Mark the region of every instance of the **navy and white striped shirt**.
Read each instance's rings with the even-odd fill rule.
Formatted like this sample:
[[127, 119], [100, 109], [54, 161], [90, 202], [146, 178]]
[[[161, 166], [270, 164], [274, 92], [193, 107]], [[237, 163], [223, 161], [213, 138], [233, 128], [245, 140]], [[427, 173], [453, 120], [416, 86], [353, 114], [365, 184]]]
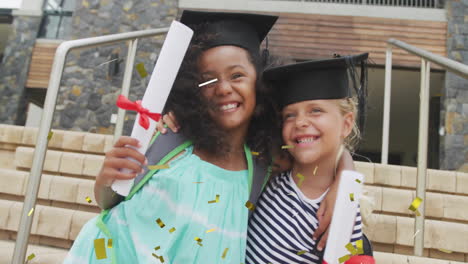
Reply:
[[[246, 259], [246, 264], [273, 264], [318, 263], [319, 258], [315, 255], [311, 253], [315, 247], [315, 241], [311, 238], [318, 225], [318, 221], [316, 215], [321, 202], [328, 191], [323, 194], [317, 199], [309, 199], [302, 193], [293, 180], [291, 176], [291, 172], [284, 172], [272, 179], [265, 189], [258, 201], [254, 212], [250, 219], [248, 233]], [[350, 242], [354, 242], [362, 238], [362, 226], [360, 213], [358, 212], [355, 225]]]

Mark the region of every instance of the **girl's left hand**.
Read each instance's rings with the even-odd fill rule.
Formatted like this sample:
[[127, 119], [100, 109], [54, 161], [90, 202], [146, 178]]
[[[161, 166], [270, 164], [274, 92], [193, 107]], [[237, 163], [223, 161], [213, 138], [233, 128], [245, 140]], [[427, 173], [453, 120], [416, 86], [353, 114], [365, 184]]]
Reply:
[[[333, 214], [336, 199], [337, 195], [337, 188], [333, 188], [333, 185], [330, 190], [327, 194], [324, 199], [321, 203], [317, 214], [319, 225], [313, 235], [313, 238], [316, 242], [316, 246], [317, 250], [322, 251], [326, 244], [328, 237], [329, 232], [329, 228]], [[320, 237], [320, 241], [316, 240]]]
[[161, 118], [157, 125], [156, 130], [156, 131], [160, 131], [162, 134], [166, 134], [167, 132], [167, 128], [166, 130], [165, 125], [175, 133], [177, 133], [180, 129], [180, 127], [175, 116], [173, 112], [169, 112], [168, 114], [163, 115], [163, 118]]
[[[336, 176], [334, 181], [324, 199], [321, 203], [317, 214], [319, 225], [313, 235], [313, 238], [316, 242], [316, 246], [317, 250], [322, 251], [326, 244], [328, 238], [329, 232], [329, 227], [332, 218], [336, 200], [337, 196], [340, 177], [343, 170], [355, 170], [355, 169], [352, 157], [349, 151], [345, 149], [338, 163]], [[321, 241], [316, 241], [319, 237]]]

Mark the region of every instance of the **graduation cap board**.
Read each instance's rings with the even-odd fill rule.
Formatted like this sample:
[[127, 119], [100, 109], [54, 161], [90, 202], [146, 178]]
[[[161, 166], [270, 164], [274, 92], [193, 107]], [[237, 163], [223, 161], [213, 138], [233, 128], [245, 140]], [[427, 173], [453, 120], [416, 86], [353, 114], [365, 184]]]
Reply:
[[[176, 21], [173, 21], [168, 32], [146, 90], [140, 105], [136, 108], [143, 109], [148, 113], [162, 113], [163, 109], [168, 97], [192, 37], [193, 31], [188, 27]], [[141, 147], [136, 150], [144, 154], [148, 147], [156, 126], [156, 121], [146, 117], [147, 123], [145, 127], [140, 121], [145, 113], [139, 110], [132, 130], [131, 137], [138, 139], [140, 143]], [[116, 180], [112, 185], [112, 189], [119, 194], [127, 197], [133, 184], [133, 179], [130, 180]], [[131, 171], [122, 171], [125, 173], [131, 173]]]
[[258, 52], [261, 43], [273, 26], [278, 18], [278, 16], [266, 15], [261, 14], [241, 13], [211, 12], [184, 10], [181, 17], [180, 21], [194, 29], [196, 26], [206, 24], [206, 26], [202, 29], [207, 33], [213, 34], [213, 37], [208, 40], [208, 48], [225, 45], [231, 45], [241, 47], [254, 52]]

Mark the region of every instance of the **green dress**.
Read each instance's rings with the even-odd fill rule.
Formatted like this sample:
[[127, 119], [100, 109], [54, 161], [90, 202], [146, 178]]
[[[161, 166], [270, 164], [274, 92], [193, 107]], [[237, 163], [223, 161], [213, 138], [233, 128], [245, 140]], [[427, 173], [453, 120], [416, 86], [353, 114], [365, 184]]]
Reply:
[[[202, 160], [192, 152], [193, 148], [187, 147], [185, 153], [169, 163], [169, 168], [158, 171], [132, 198], [117, 205], [99, 220], [99, 216], [89, 221], [82, 229], [74, 243], [64, 263], [163, 263], [183, 264], [190, 263], [242, 263], [245, 259], [248, 210], [245, 205], [249, 197], [249, 171], [229, 171]], [[98, 260], [95, 253], [94, 239], [105, 238], [107, 258]], [[108, 238], [112, 238], [112, 248], [107, 248]], [[97, 226], [105, 224], [106, 233]]]

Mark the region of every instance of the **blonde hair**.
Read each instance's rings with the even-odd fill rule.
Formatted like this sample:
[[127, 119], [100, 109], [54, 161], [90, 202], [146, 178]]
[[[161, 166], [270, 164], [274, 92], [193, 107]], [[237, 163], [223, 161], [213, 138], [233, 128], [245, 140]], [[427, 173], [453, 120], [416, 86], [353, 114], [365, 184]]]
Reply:
[[344, 144], [347, 149], [352, 153], [355, 149], [361, 138], [361, 134], [358, 125], [356, 121], [356, 117], [358, 116], [358, 103], [357, 99], [353, 97], [349, 97], [349, 98], [340, 99], [336, 100], [339, 107], [342, 115], [352, 112], [354, 115], [353, 125], [351, 133], [344, 139]]

